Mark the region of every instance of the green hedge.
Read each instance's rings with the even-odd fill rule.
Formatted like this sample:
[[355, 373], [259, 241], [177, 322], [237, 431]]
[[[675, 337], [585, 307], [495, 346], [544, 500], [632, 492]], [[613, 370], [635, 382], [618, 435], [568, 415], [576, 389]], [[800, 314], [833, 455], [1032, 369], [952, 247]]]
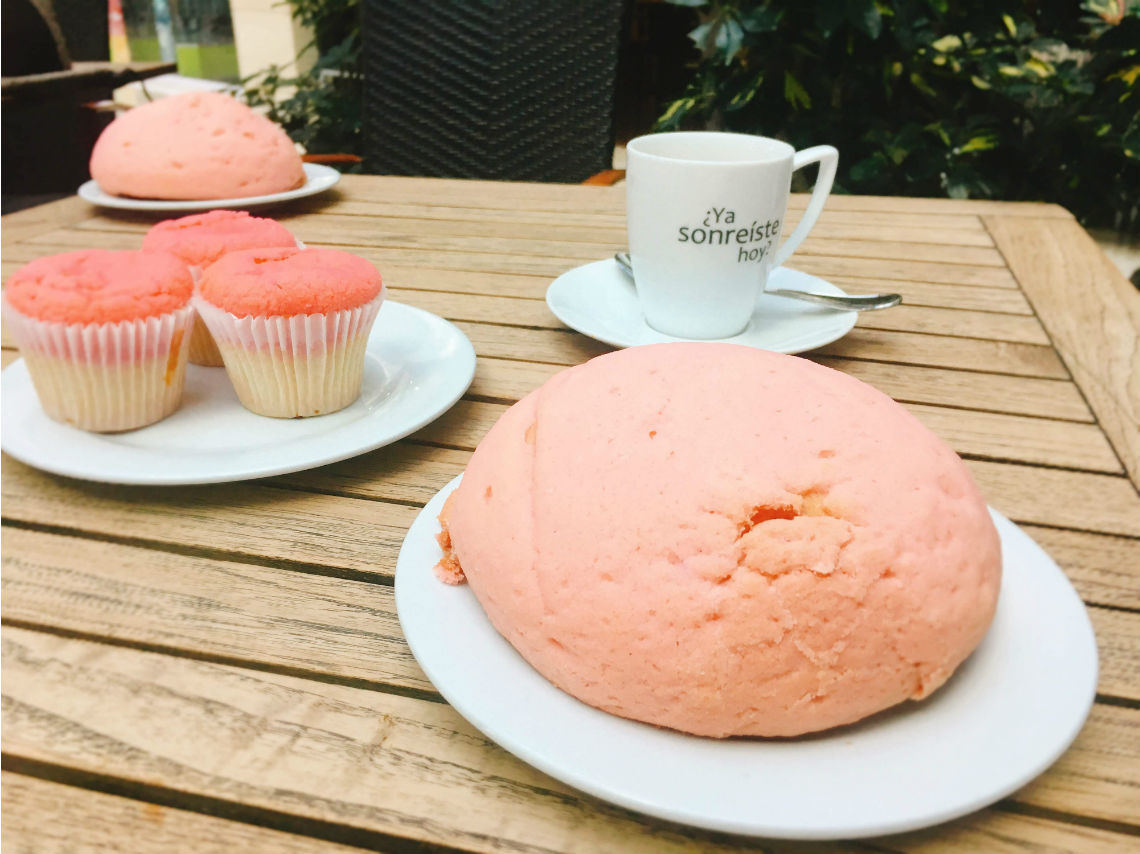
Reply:
[[665, 108], [655, 129], [710, 128], [778, 136], [799, 147], [828, 142], [842, 151], [837, 187], [840, 192], [1052, 201], [1066, 206], [1087, 224], [1134, 231], [1140, 221], [1140, 121], [1137, 94], [1140, 71], [1140, 0], [1088, 0], [1077, 2], [997, 0], [669, 0], [695, 9], [696, 27], [690, 35], [700, 52], [685, 92]]

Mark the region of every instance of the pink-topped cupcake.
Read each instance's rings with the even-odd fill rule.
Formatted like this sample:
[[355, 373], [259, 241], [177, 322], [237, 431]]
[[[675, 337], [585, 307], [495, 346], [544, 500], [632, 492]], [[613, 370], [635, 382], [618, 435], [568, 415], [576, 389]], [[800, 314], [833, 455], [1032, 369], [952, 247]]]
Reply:
[[380, 273], [367, 260], [348, 253], [329, 249], [274, 248], [239, 251], [224, 256], [204, 271], [194, 304], [218, 344], [228, 374], [243, 405], [257, 414], [288, 418], [326, 414], [346, 407], [359, 397], [367, 339], [384, 296]]
[[[189, 267], [196, 283], [204, 269], [227, 253], [248, 249], [274, 247], [296, 247], [300, 244], [288, 229], [272, 219], [255, 217], [244, 211], [215, 210], [208, 212], [160, 222], [151, 228], [144, 238], [142, 249], [167, 251], [181, 258]], [[190, 342], [189, 361], [198, 365], [221, 367], [223, 362], [217, 346], [205, 325], [198, 318], [194, 325]]]
[[129, 251], [85, 250], [37, 259], [17, 271], [9, 281], [3, 297], [3, 317], [18, 344], [45, 412], [52, 418], [89, 431], [114, 432], [142, 427], [168, 416], [181, 402], [193, 310], [190, 304], [194, 284], [186, 265], [169, 253]]

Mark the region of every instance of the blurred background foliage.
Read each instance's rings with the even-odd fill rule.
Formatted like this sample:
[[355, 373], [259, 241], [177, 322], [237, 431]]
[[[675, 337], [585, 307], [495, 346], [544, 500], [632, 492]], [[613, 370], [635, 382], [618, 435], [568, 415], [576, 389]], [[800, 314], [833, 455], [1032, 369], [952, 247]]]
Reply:
[[798, 147], [829, 143], [842, 151], [837, 189], [853, 193], [1050, 201], [1066, 206], [1086, 224], [1134, 232], [1140, 224], [1140, 117], [1137, 94], [1140, 77], [1140, 0], [832, 0], [669, 0], [694, 9], [696, 26], [689, 35], [699, 51], [684, 92], [664, 108], [655, 130], [714, 129], [778, 136]]
[[[268, 116], [283, 127], [292, 139], [312, 154], [359, 154], [362, 144], [361, 118], [363, 80], [360, 63], [360, 0], [287, 0], [293, 17], [314, 32], [313, 42], [300, 51], [317, 50], [317, 58], [312, 67], [300, 73], [291, 67], [273, 66], [243, 81], [246, 100], [252, 106], [266, 108]], [[341, 171], [359, 171], [359, 166], [345, 168]]]

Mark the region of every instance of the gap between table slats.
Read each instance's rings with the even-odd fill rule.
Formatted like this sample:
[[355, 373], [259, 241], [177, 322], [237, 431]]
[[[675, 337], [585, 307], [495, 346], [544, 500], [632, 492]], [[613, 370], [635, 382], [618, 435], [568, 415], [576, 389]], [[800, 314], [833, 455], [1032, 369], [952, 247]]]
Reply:
[[6, 851], [35, 852], [147, 852], [176, 851], [186, 854], [312, 854], [363, 854], [364, 849], [180, 808], [172, 805], [138, 800], [6, 771], [0, 775], [4, 805], [3, 826]]

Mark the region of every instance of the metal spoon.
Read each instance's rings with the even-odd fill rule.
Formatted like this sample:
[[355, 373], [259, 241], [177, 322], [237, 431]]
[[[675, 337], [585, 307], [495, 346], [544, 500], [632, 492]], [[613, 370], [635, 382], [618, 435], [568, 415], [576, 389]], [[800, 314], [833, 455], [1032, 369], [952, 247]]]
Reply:
[[[830, 295], [786, 289], [767, 289], [763, 293], [798, 299], [837, 309], [856, 311], [872, 311], [885, 309], [898, 305], [903, 301], [900, 294], [846, 295]], [[614, 257], [620, 269], [633, 280], [633, 272], [630, 256], [625, 252], [617, 252]]]

